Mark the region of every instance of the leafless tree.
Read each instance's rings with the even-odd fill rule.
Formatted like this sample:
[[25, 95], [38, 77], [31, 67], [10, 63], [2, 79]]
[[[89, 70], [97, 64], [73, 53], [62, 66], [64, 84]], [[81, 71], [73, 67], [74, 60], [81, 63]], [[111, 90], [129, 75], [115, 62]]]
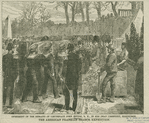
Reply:
[[60, 7], [64, 8], [65, 12], [66, 19], [66, 23], [69, 24], [69, 16], [68, 9], [69, 1], [60, 1], [62, 2], [58, 1], [57, 4], [58, 5], [54, 8], [58, 9], [58, 7]]
[[39, 21], [42, 23], [46, 23], [46, 21], [48, 21], [51, 16], [50, 12], [51, 11], [47, 9], [47, 7], [42, 4], [39, 10]]
[[75, 1], [73, 2], [69, 2], [69, 6], [71, 7], [72, 15], [72, 22], [74, 22], [75, 18], [76, 11], [75, 13], [76, 9], [76, 7], [78, 3]]
[[97, 11], [98, 19], [101, 17], [101, 1], [97, 1], [99, 2], [94, 2], [94, 6]]
[[77, 2], [76, 9], [75, 13], [77, 14], [81, 14], [83, 23], [85, 20], [84, 10], [83, 10], [85, 6], [84, 2], [80, 1], [82, 2]]
[[115, 15], [117, 18], [118, 14], [117, 10], [118, 6], [120, 9], [124, 4], [124, 3], [122, 0], [121, 2], [115, 1], [110, 1], [106, 2], [101, 2], [102, 7], [102, 11], [107, 10], [114, 13], [114, 17]]
[[116, 17], [118, 16], [118, 14], [116, 10], [116, 7], [118, 4], [117, 0], [116, 2], [110, 2], [112, 7], [113, 12]]
[[38, 2], [22, 2], [23, 8], [22, 6], [22, 10], [21, 17], [24, 19], [28, 22], [29, 25], [30, 23], [30, 26], [34, 26], [37, 22], [37, 14], [39, 11], [41, 7], [41, 4]]
[[90, 19], [89, 16], [89, 10], [90, 2], [85, 2], [86, 14], [86, 18], [88, 24]]
[[28, 30], [32, 30], [35, 26], [40, 25], [38, 24], [42, 25], [41, 28], [47, 20], [52, 16], [50, 16], [50, 12], [47, 8], [47, 7], [42, 4], [42, 2], [22, 2], [22, 11], [21, 15], [20, 24], [19, 23], [21, 30], [25, 30], [21, 32], [24, 33], [28, 31]]

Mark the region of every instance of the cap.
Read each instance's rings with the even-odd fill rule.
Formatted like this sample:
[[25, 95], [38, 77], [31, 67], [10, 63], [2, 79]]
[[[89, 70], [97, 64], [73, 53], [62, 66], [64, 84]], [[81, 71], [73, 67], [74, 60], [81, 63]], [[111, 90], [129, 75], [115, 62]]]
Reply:
[[35, 52], [38, 46], [38, 44], [34, 44], [32, 45], [31, 45], [29, 49], [31, 52]]
[[107, 46], [106, 47], [111, 50], [115, 50], [115, 47], [111, 44], [110, 44]]

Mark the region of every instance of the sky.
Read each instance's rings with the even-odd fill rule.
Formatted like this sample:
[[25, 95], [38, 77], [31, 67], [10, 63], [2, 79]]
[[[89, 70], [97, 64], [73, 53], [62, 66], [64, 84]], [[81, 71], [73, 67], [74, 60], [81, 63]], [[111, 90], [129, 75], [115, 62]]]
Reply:
[[[13, 20], [16, 18], [20, 17], [20, 15], [22, 12], [22, 10], [21, 10], [24, 2], [12, 1], [8, 1], [10, 2], [3, 2], [2, 7], [2, 18], [3, 20], [9, 15], [12, 21]], [[56, 4], [56, 2], [42, 2], [42, 4], [43, 4], [49, 9], [51, 16], [50, 20], [55, 22], [56, 23], [65, 23], [66, 19], [65, 18], [65, 13], [63, 8], [59, 7], [57, 11], [55, 8]], [[90, 8], [90, 18], [91, 20], [95, 20], [97, 17], [97, 11], [93, 8], [93, 4]], [[129, 2], [123, 2], [124, 5], [119, 7], [118, 9], [131, 9], [131, 6]], [[111, 11], [106, 10], [101, 12], [102, 15], [108, 15], [106, 14], [113, 12]], [[81, 16], [77, 15], [75, 21], [79, 22], [80, 20], [81, 22]], [[71, 12], [69, 7], [69, 13], [71, 16]], [[85, 10], [84, 8], [84, 12], [85, 14]]]

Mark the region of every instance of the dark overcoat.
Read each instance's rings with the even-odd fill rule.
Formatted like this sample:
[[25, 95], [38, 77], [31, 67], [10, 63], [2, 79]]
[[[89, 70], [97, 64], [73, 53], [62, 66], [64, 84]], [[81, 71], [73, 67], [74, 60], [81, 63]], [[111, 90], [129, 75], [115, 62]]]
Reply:
[[66, 84], [70, 90], [73, 90], [78, 88], [78, 84], [79, 76], [81, 69], [81, 62], [80, 64], [81, 61], [79, 57], [80, 56], [75, 53], [69, 53], [67, 62], [66, 65], [67, 63], [66, 73], [66, 77], [65, 81], [66, 79]]
[[10, 87], [13, 83], [13, 55], [8, 53], [9, 54], [4, 55], [3, 58], [3, 64], [2, 62], [3, 66], [4, 78], [4, 86], [10, 85]]

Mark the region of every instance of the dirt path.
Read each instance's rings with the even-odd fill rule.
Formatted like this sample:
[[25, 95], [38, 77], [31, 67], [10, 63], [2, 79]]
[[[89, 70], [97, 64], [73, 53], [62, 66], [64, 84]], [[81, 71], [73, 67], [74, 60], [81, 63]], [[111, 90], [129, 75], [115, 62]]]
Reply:
[[[137, 104], [134, 98], [130, 96], [131, 97], [123, 98], [115, 98], [115, 102], [113, 103], [107, 101], [106, 103], [98, 104], [97, 101], [92, 98], [78, 96], [78, 101], [76, 111], [77, 114], [142, 114], [142, 113], [139, 109]], [[71, 114], [75, 112], [71, 111], [67, 112], [64, 108], [64, 100], [65, 98], [62, 94], [60, 98], [56, 99], [55, 100], [51, 94], [47, 99], [43, 100], [42, 103], [38, 104], [39, 103], [34, 103], [30, 101], [22, 103], [15, 104], [13, 109], [7, 108], [6, 107], [3, 109], [3, 113], [8, 114], [66, 114], [70, 113]]]

